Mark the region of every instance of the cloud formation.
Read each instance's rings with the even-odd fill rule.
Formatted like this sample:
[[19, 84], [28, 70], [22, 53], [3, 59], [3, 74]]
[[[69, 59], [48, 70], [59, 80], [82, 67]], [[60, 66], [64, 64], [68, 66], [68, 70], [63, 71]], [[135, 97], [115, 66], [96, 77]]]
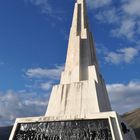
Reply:
[[43, 13], [51, 14], [52, 12], [52, 7], [49, 3], [48, 0], [26, 0], [24, 1], [29, 2], [34, 5], [40, 7], [40, 9], [41, 9]]
[[104, 23], [110, 23], [108, 24], [118, 23], [119, 21], [119, 17], [117, 15], [117, 11], [115, 7], [111, 8], [107, 9], [109, 10], [105, 10], [99, 11], [96, 15], [95, 13], [95, 17], [99, 22]]
[[88, 3], [89, 8], [93, 9], [94, 8], [98, 8], [106, 6], [111, 4], [112, 0], [93, 0], [95, 1], [91, 0], [87, 0], [87, 5]]
[[[57, 21], [62, 21], [62, 16], [61, 18], [62, 14], [63, 13], [65, 12], [59, 10], [58, 9], [56, 13], [56, 7], [53, 7], [50, 1], [48, 0], [24, 0], [25, 2], [30, 3], [40, 9], [41, 13], [46, 14], [50, 17], [59, 20]], [[60, 15], [61, 14], [61, 17]]]
[[49, 69], [45, 68], [47, 69], [39, 68], [31, 68], [27, 70], [26, 75], [30, 78], [45, 78], [57, 80], [60, 78], [61, 73], [64, 68], [64, 66], [56, 66], [55, 68]]
[[112, 31], [111, 32], [114, 37], [125, 37], [131, 40], [132, 40], [135, 35], [135, 30], [136, 24], [135, 20], [130, 18], [131, 19], [122, 19], [124, 20], [120, 23], [120, 27], [116, 28], [117, 29], [112, 29]]
[[15, 118], [20, 117], [26, 117], [35, 116], [44, 115], [47, 106], [48, 100], [48, 94], [46, 94], [42, 95], [42, 97], [37, 94], [33, 92], [32, 93], [28, 92], [23, 92], [17, 91], [9, 90], [5, 92], [0, 92], [0, 126], [6, 125], [10, 125], [15, 122]]
[[134, 0], [132, 1], [126, 1], [126, 3], [124, 3], [124, 5], [122, 7], [124, 11], [125, 12], [130, 15], [135, 16], [140, 16], [140, 1], [138, 0]]
[[5, 92], [0, 92], [0, 126], [11, 125], [13, 122], [14, 124], [15, 119], [19, 117], [24, 117], [37, 116], [44, 115], [47, 107], [49, 96], [51, 91], [50, 91], [55, 81], [59, 80], [61, 73], [64, 68], [64, 66], [60, 65], [62, 66], [55, 66], [55, 67], [51, 69], [35, 68], [31, 68], [26, 71], [25, 74], [30, 81], [31, 81], [30, 85], [26, 86], [27, 89], [26, 90], [18, 91], [8, 90]]
[[53, 84], [52, 82], [44, 82], [46, 83], [41, 83], [41, 86], [40, 86], [42, 90], [48, 91], [49, 90], [52, 88]]
[[106, 62], [109, 62], [114, 64], [127, 63], [131, 63], [138, 54], [139, 52], [139, 50], [135, 48], [131, 47], [127, 48], [125, 48], [116, 50], [116, 52], [108, 52], [105, 58]]
[[[108, 5], [103, 5], [103, 7], [98, 7], [98, 9], [97, 7], [98, 11], [96, 11], [95, 18], [101, 23], [111, 24], [113, 27], [110, 32], [112, 37], [123, 38], [128, 39], [128, 41], [135, 41], [138, 39], [137, 36], [138, 35], [140, 35], [139, 26], [140, 8], [140, 1], [138, 0], [129, 1], [123, 0], [121, 0], [119, 1], [121, 6], [119, 6], [119, 7], [114, 4], [113, 5], [113, 1]], [[94, 8], [95, 10], [97, 9], [95, 8]], [[90, 6], [90, 1], [89, 4]], [[100, 8], [100, 11], [99, 9]]]
[[127, 112], [129, 111], [140, 107], [140, 81], [132, 81], [134, 80], [131, 81], [127, 84], [119, 83], [109, 84], [108, 83], [107, 88], [110, 98], [113, 109], [117, 111], [122, 114], [122, 113]]
[[60, 79], [61, 73], [63, 71], [64, 67], [63, 65], [57, 65], [53, 68], [40, 68], [42, 67], [37, 68], [33, 68], [27, 69], [27, 72], [26, 70], [25, 75], [30, 82], [30, 84], [27, 84], [26, 87], [31, 89], [31, 90], [35, 89], [33, 90], [42, 90], [43, 92], [45, 91], [49, 91], [49, 93], [51, 89], [54, 84], [57, 84]]

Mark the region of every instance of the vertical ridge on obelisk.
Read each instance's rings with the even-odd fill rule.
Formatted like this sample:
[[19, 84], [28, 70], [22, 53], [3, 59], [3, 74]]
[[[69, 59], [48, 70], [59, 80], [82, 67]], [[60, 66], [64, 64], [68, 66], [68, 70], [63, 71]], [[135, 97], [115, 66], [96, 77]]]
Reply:
[[98, 63], [96, 58], [96, 54], [94, 45], [91, 32], [89, 31], [89, 27], [87, 18], [86, 5], [85, 0], [78, 0], [75, 4], [73, 16], [72, 26], [71, 27], [68, 46], [67, 55], [65, 66], [65, 68], [61, 75], [60, 85], [57, 85], [53, 87], [48, 106], [46, 114], [46, 116], [54, 116], [75, 115], [79, 115], [89, 114], [97, 112], [111, 111], [111, 108], [108, 96], [104, 82], [100, 73], [99, 72]]

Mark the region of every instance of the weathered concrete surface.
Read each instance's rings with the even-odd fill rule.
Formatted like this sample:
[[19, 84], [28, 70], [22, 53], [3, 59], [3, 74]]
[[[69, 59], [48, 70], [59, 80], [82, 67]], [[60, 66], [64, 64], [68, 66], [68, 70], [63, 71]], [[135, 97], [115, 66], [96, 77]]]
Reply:
[[92, 37], [92, 35], [89, 30], [87, 17], [86, 14], [86, 10], [85, 1], [83, 0], [78, 0], [75, 6], [72, 25], [71, 28], [68, 47], [66, 62], [64, 71], [63, 71], [61, 76], [60, 85], [58, 85], [54, 86], [51, 94], [46, 115], [47, 116], [51, 116], [72, 115], [85, 114], [99, 112], [111, 111], [111, 108], [106, 89], [104, 81], [99, 71], [98, 63], [97, 62], [95, 49]]

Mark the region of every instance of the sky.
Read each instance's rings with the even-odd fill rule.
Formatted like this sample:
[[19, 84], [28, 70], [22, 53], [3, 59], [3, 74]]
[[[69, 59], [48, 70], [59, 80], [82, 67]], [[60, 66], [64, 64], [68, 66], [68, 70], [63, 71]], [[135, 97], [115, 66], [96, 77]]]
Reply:
[[[17, 117], [41, 116], [45, 114], [52, 86], [59, 83], [60, 76], [61, 72], [64, 68], [69, 34], [72, 18], [75, 0], [7, 0], [0, 0], [0, 126], [12, 125]], [[99, 63], [101, 72], [106, 82], [108, 92], [112, 107], [116, 111], [121, 114], [140, 107], [140, 44], [139, 40], [140, 36], [140, 0], [87, 0], [88, 13], [90, 28], [93, 34]]]

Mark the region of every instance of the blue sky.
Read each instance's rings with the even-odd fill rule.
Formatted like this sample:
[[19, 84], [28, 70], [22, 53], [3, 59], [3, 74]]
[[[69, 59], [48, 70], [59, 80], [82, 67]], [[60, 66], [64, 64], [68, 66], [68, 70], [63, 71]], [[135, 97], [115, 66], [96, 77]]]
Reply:
[[[53, 84], [59, 83], [59, 78], [64, 66], [65, 62], [69, 32], [71, 24], [74, 4], [74, 0], [29, 0], [1, 0], [0, 3], [0, 126], [9, 125], [14, 122], [16, 117], [22, 117], [44, 115], [46, 110], [49, 97], [51, 90]], [[113, 109], [120, 113], [123, 113], [134, 109], [140, 107], [140, 44], [139, 40], [140, 36], [140, 1], [138, 0], [91, 0], [87, 0], [90, 28], [94, 36], [99, 63], [101, 71], [106, 82], [109, 95]]]

